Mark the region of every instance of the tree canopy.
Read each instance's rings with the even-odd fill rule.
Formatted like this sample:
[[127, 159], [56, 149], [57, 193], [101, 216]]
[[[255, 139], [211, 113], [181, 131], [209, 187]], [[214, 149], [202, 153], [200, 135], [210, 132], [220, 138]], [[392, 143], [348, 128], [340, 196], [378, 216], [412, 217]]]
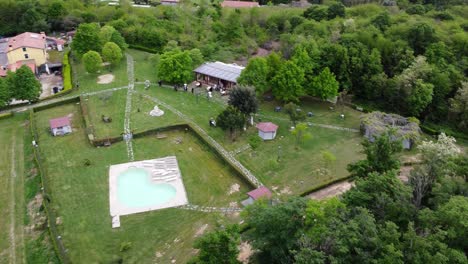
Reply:
[[95, 51], [89, 51], [84, 54], [82, 59], [83, 61], [83, 63], [87, 72], [92, 73], [97, 73], [100, 69], [102, 66], [102, 59], [99, 53]]
[[41, 93], [41, 89], [42, 85], [41, 84], [32, 71], [27, 65], [23, 65], [13, 74], [7, 79], [8, 84], [8, 88], [12, 91], [12, 97], [18, 100], [37, 101]]

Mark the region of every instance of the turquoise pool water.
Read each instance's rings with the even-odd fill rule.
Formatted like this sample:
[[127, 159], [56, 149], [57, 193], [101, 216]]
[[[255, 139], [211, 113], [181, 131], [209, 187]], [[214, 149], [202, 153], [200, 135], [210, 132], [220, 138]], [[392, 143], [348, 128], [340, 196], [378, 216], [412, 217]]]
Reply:
[[141, 168], [129, 168], [118, 176], [117, 191], [118, 189], [118, 200], [127, 207], [147, 207], [162, 204], [174, 198], [176, 194], [176, 190], [172, 185], [164, 183], [160, 184], [155, 184], [150, 181], [150, 176], [147, 171]]

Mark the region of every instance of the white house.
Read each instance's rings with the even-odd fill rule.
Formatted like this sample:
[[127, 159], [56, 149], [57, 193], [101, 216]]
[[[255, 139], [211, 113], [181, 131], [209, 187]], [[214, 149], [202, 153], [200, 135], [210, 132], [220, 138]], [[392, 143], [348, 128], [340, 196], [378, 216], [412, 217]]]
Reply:
[[276, 124], [269, 122], [260, 122], [262, 123], [258, 123], [256, 126], [258, 130], [258, 135], [264, 140], [271, 140], [275, 138], [278, 127]]
[[72, 131], [71, 125], [70, 121], [68, 117], [59, 117], [61, 118], [57, 118], [49, 120], [50, 126], [51, 131], [54, 136], [59, 136], [71, 133]]

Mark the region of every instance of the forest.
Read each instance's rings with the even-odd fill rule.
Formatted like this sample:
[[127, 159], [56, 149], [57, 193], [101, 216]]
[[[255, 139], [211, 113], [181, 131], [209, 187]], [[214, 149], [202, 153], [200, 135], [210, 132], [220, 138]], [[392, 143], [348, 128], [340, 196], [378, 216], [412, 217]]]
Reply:
[[[120, 6], [108, 6], [101, 2], [72, 0], [0, 1], [0, 36], [11, 36], [24, 31], [45, 32], [52, 35], [74, 30], [94, 32], [95, 41], [89, 41], [80, 55], [79, 44], [74, 44], [73, 59], [80, 59], [85, 51], [101, 51], [103, 42], [99, 40], [99, 32], [119, 32], [108, 37], [117, 44], [116, 50], [130, 48], [151, 52], [158, 77], [170, 83], [179, 84], [191, 78], [191, 70], [204, 61], [236, 62], [247, 66], [238, 82], [255, 88], [257, 95], [271, 94], [280, 101], [301, 104], [301, 97], [311, 96], [326, 100], [335, 96], [349, 100], [367, 110], [380, 110], [417, 118], [427, 133], [443, 131], [458, 138], [468, 138], [468, 4], [464, 0], [390, 1], [371, 3], [355, 0], [347, 0], [340, 2], [313, 0], [308, 8], [288, 7], [289, 1], [260, 2], [266, 6], [249, 9], [223, 9], [218, 1], [201, 0], [183, 1], [178, 7], [162, 6], [147, 8], [133, 8], [128, 1], [120, 1]], [[467, 263], [468, 237], [468, 159], [452, 137], [442, 133], [433, 141], [423, 141], [415, 151], [421, 158], [421, 163], [414, 166], [407, 184], [397, 179], [399, 143], [390, 141], [391, 135], [383, 135], [373, 144], [363, 142], [366, 159], [349, 165], [348, 169], [357, 184], [340, 198], [318, 201], [299, 197], [255, 203], [243, 212], [243, 225], [224, 226], [199, 238], [194, 246], [199, 252], [191, 263], [237, 263], [238, 245], [241, 240], [250, 242], [255, 254], [253, 263]]]

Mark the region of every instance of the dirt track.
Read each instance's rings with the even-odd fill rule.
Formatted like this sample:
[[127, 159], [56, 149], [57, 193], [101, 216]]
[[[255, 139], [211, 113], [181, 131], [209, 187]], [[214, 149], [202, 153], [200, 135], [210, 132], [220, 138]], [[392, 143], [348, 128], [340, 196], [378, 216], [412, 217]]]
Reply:
[[354, 182], [351, 182], [346, 180], [346, 181], [339, 182], [326, 187], [322, 189], [307, 195], [307, 197], [314, 199], [321, 200], [326, 198], [335, 197], [340, 195], [352, 188], [354, 186]]

